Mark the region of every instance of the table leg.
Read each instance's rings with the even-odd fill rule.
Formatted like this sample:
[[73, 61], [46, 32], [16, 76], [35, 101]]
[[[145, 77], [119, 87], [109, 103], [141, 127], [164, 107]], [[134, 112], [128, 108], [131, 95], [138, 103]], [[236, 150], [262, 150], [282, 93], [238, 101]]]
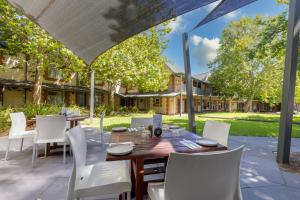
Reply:
[[140, 159], [136, 159], [135, 164], [135, 188], [136, 200], [143, 200], [143, 184], [144, 168], [144, 159], [142, 158], [138, 158]]

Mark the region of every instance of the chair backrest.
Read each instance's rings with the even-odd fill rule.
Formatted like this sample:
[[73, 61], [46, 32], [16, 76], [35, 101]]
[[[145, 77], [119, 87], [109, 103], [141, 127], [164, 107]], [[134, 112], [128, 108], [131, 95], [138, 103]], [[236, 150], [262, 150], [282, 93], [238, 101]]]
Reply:
[[26, 118], [23, 112], [17, 112], [13, 113], [10, 113], [11, 125], [10, 131], [9, 132], [9, 136], [14, 136], [20, 134], [24, 131], [26, 130]]
[[153, 118], [131, 118], [131, 127], [134, 128], [138, 127], [143, 126], [146, 128], [147, 128], [151, 125], [153, 125]]
[[181, 200], [185, 199], [192, 200], [204, 199], [227, 200], [240, 200], [242, 199], [240, 191], [239, 180], [239, 171], [240, 163], [243, 147], [238, 147], [240, 148], [231, 151], [195, 154], [189, 154], [171, 153], [168, 161], [165, 182], [165, 195], [167, 200]]
[[86, 163], [86, 158], [87, 146], [85, 134], [84, 130], [79, 126], [76, 126], [68, 131], [67, 134], [68, 138], [69, 138], [74, 156], [75, 160], [75, 167], [77, 168], [85, 165]]
[[228, 139], [230, 128], [230, 124], [225, 123], [221, 122], [213, 121], [206, 121], [205, 124], [203, 132], [203, 137], [207, 138], [212, 139], [225, 146], [229, 145], [228, 144]]
[[37, 134], [35, 139], [38, 143], [38, 141], [57, 140], [63, 139], [65, 138], [66, 126], [66, 117], [62, 115], [43, 116], [39, 115], [41, 116], [36, 116], [36, 128]]

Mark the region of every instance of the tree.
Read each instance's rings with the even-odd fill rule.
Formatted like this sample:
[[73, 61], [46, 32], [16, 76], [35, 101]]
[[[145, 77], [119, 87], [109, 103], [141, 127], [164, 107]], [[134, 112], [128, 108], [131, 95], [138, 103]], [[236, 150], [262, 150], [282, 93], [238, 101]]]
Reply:
[[216, 58], [210, 64], [212, 71], [212, 75], [209, 80], [215, 88], [225, 97], [244, 99], [245, 101], [244, 111], [249, 112], [251, 100], [256, 99], [268, 102], [273, 105], [279, 103], [281, 98], [281, 89], [285, 50], [286, 28], [287, 21], [285, 17], [286, 13], [273, 17], [268, 17], [244, 18], [237, 22], [231, 22], [222, 33], [221, 44]]
[[4, 55], [15, 56], [19, 59], [20, 63], [19, 67], [24, 64], [34, 69], [31, 73], [35, 76], [33, 91], [33, 103], [37, 104], [41, 104], [41, 98], [43, 78], [45, 72], [50, 64], [55, 64], [56, 68], [60, 69], [66, 81], [72, 74], [81, 70], [83, 66], [83, 62], [67, 49], [59, 42], [54, 39], [41, 28], [19, 13], [4, 0], [0, 0], [0, 10], [1, 14], [0, 21], [0, 30], [1, 34], [0, 39], [7, 43], [7, 48], [0, 48], [0, 57]]
[[166, 42], [165, 35], [170, 30], [163, 25], [139, 34], [132, 37], [114, 47], [103, 54], [95, 61], [92, 67], [95, 71], [95, 79], [101, 81], [106, 82], [110, 93], [109, 98], [109, 104], [114, 108], [114, 95], [116, 86], [121, 85], [127, 87], [136, 87], [143, 92], [154, 92], [166, 90], [168, 83], [170, 74], [165, 68], [166, 57], [162, 56], [162, 52], [166, 47]]

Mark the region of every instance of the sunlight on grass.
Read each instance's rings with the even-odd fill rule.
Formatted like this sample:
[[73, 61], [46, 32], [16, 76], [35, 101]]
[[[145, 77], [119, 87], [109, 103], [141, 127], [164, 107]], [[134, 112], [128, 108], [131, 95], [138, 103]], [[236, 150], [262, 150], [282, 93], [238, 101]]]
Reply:
[[[222, 121], [231, 124], [230, 135], [243, 136], [255, 136], [276, 137], [278, 136], [279, 122], [279, 114], [270, 114], [248, 113], [205, 113], [207, 114], [196, 115], [196, 123], [197, 133], [201, 135], [202, 133], [205, 121], [208, 120]], [[104, 122], [104, 130], [110, 131], [112, 127], [121, 126], [130, 127], [131, 117], [152, 117], [152, 114], [135, 114], [122, 115], [114, 116], [109, 116], [105, 117]], [[188, 127], [188, 119], [187, 115], [181, 116], [173, 116], [163, 115], [163, 124], [175, 124], [187, 129]], [[300, 137], [300, 125], [294, 123], [293, 128], [293, 137]], [[93, 126], [98, 127], [99, 125], [99, 118], [94, 118]], [[235, 120], [238, 119], [245, 119], [260, 120], [262, 121], [257, 121]], [[207, 118], [205, 117], [211, 117], [216, 117], [225, 118], [227, 119]], [[300, 121], [297, 115], [295, 120]], [[87, 119], [85, 122], [86, 123], [90, 122]], [[273, 121], [271, 122], [264, 122], [266, 121]]]

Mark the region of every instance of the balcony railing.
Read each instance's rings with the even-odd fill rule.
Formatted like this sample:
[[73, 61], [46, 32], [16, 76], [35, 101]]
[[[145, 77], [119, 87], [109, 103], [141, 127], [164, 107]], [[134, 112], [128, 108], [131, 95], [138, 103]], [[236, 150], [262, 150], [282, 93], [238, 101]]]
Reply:
[[[210, 90], [201, 89], [196, 87], [194, 87], [192, 88], [193, 94], [201, 95], [210, 96], [210, 95], [214, 96], [216, 95], [215, 92], [213, 92]], [[181, 91], [184, 92], [186, 92], [186, 86], [184, 85], [181, 86]]]

